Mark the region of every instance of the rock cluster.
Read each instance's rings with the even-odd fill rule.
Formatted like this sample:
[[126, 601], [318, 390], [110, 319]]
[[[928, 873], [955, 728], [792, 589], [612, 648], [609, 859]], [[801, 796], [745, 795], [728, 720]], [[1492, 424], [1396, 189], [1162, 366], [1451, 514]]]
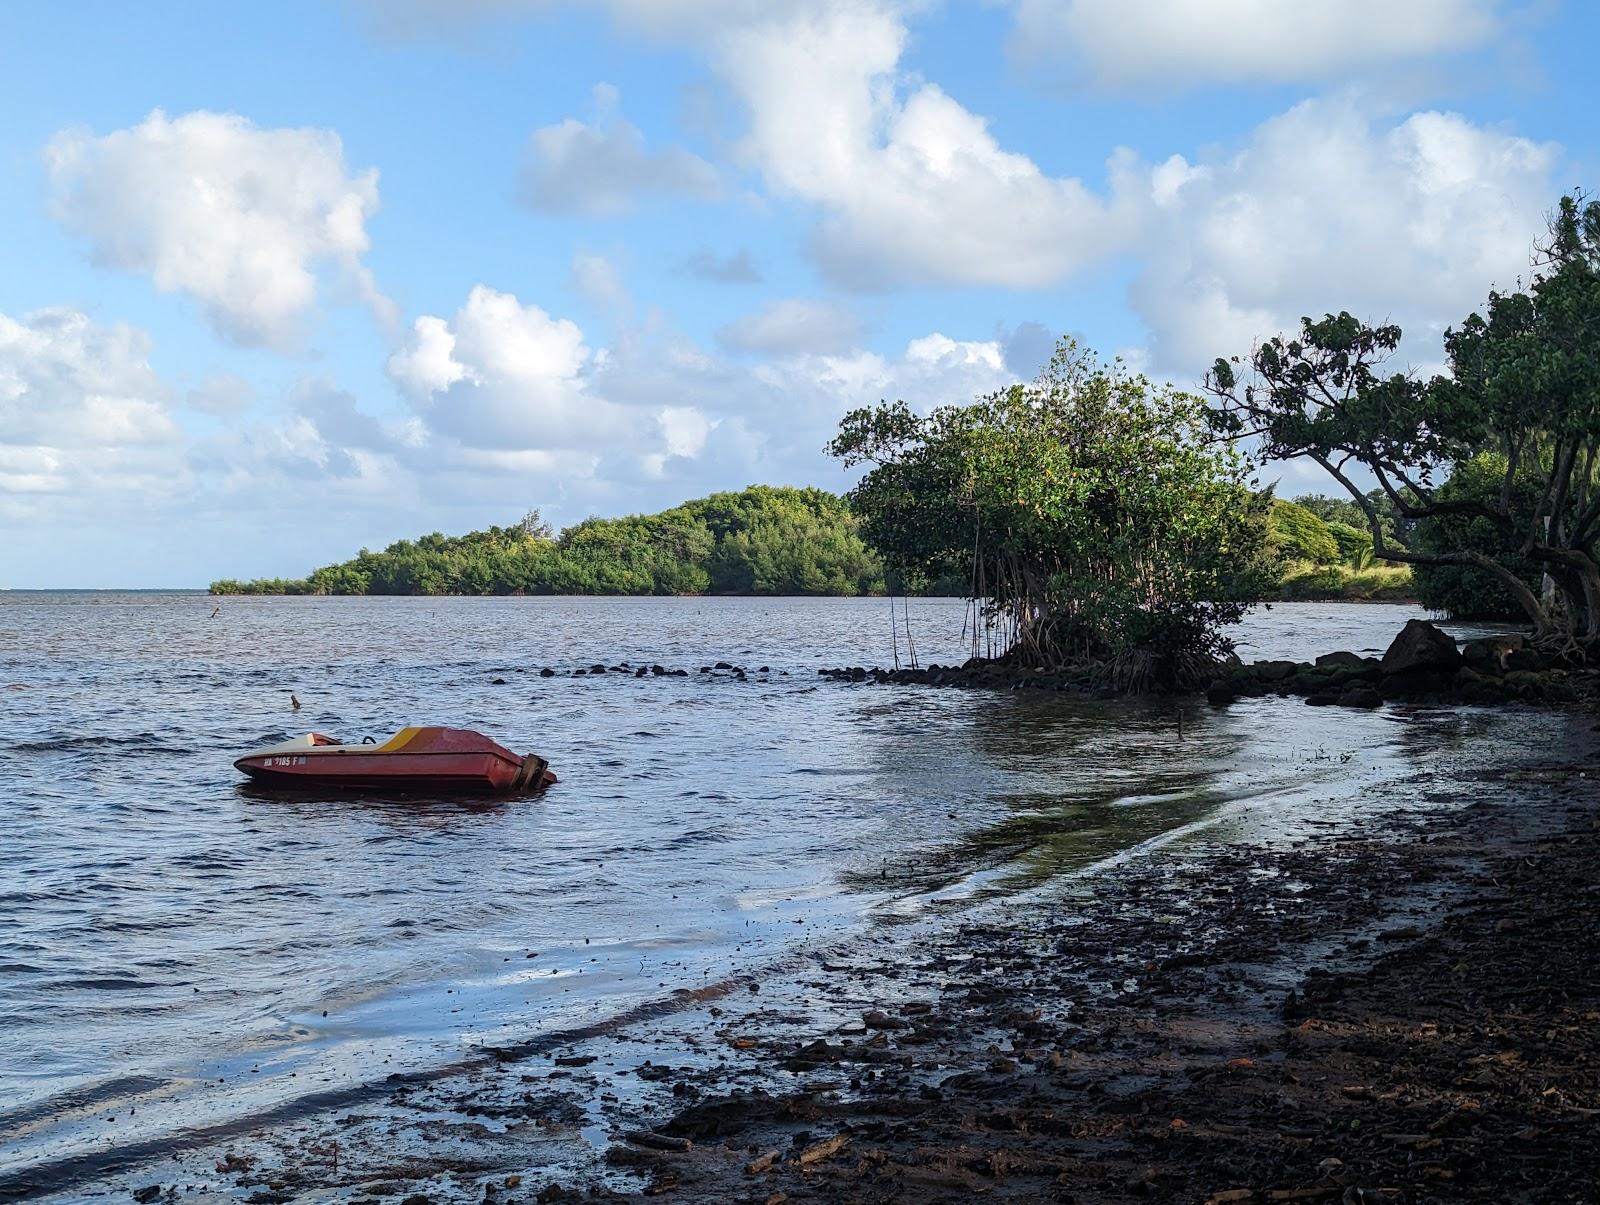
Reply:
[[[1522, 635], [1505, 635], [1475, 640], [1458, 647], [1454, 639], [1427, 620], [1410, 620], [1380, 659], [1339, 650], [1319, 657], [1314, 662], [1270, 661], [1226, 666], [1205, 693], [1210, 702], [1222, 707], [1240, 698], [1273, 695], [1303, 697], [1307, 705], [1373, 708], [1390, 699], [1479, 704], [1512, 702], [1568, 704], [1598, 690], [1593, 674], [1578, 674], [1547, 663]], [[918, 668], [840, 667], [818, 669], [819, 677], [849, 683], [904, 684], [996, 690], [1070, 691], [1110, 697], [1118, 692], [1099, 686], [1090, 669], [1032, 667], [974, 658], [958, 666], [930, 665]]]
[[1579, 697], [1577, 676], [1547, 664], [1521, 635], [1507, 635], [1471, 641], [1459, 648], [1451, 637], [1427, 621], [1410, 620], [1380, 660], [1339, 651], [1317, 658], [1315, 663], [1272, 661], [1238, 665], [1223, 674], [1206, 691], [1211, 703], [1224, 706], [1238, 698], [1271, 695], [1303, 696], [1307, 704], [1372, 708], [1388, 698], [1453, 703], [1499, 703], [1504, 702], [1571, 703]]
[[[541, 678], [572, 677], [603, 678], [613, 674], [640, 679], [650, 677], [661, 678], [665, 677], [682, 678], [691, 676], [688, 669], [666, 667], [660, 664], [634, 665], [624, 661], [613, 665], [598, 663], [565, 670], [544, 667], [537, 671]], [[702, 675], [725, 676], [747, 682], [751, 673], [767, 675], [773, 672], [767, 664], [752, 670], [724, 661], [719, 661], [712, 665], [699, 666], [698, 673]], [[507, 684], [504, 678], [495, 678], [492, 684], [499, 685]], [[779, 670], [777, 676], [788, 677], [787, 671]]]
[[892, 669], [856, 667], [823, 668], [817, 671], [820, 677], [843, 682], [887, 684], [907, 684], [999, 690], [1036, 689], [1058, 691], [1087, 691], [1093, 688], [1092, 676], [1087, 670], [1055, 669], [1022, 666], [979, 658], [973, 658], [959, 666], [945, 666], [935, 663], [925, 667]]

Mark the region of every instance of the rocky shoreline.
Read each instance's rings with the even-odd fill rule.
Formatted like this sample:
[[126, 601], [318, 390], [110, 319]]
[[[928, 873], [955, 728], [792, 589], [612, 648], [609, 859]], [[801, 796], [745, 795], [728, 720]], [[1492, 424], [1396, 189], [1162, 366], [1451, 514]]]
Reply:
[[[1307, 662], [1279, 660], [1223, 665], [1204, 693], [1213, 705], [1224, 706], [1239, 699], [1272, 695], [1302, 697], [1308, 705], [1373, 708], [1388, 700], [1467, 704], [1524, 703], [1564, 706], [1600, 696], [1600, 671], [1563, 668], [1540, 655], [1522, 635], [1508, 635], [1472, 640], [1458, 647], [1453, 639], [1428, 621], [1410, 620], [1381, 659], [1337, 650]], [[959, 666], [931, 665], [917, 668], [837, 667], [818, 670], [820, 677], [843, 682], [1002, 690], [1072, 691], [1114, 698], [1122, 692], [1099, 685], [1095, 669], [1028, 667], [997, 659], [973, 658]]]
[[350, 1202], [419, 1205], [585, 1200], [781, 1201], [1379, 1202], [1599, 1200], [1592, 1155], [1600, 1146], [1599, 806], [1591, 777], [1596, 740], [1573, 714], [1505, 713], [1494, 736], [1427, 759], [1408, 779], [1380, 782], [1360, 824], [1315, 820], [1273, 839], [1229, 843], [1193, 840], [1166, 856], [1125, 861], [1058, 897], [1020, 897], [959, 917], [874, 931], [871, 939], [807, 952], [793, 971], [677, 992], [663, 1011], [556, 1047], [505, 1051], [467, 1073], [415, 1081], [401, 1076], [370, 1105], [204, 1146], [125, 1177], [119, 1191], [142, 1201]]
[[1460, 811], [1392, 817], [1386, 834], [1345, 835], [1276, 850], [1241, 849], [1188, 865], [1140, 867], [1103, 884], [1074, 914], [1024, 916], [1005, 926], [968, 926], [931, 947], [890, 953], [852, 969], [851, 988], [898, 998], [833, 1032], [760, 1045], [799, 1081], [695, 1100], [655, 1128], [683, 1149], [620, 1147], [617, 1159], [652, 1175], [647, 1191], [698, 1200], [857, 1201], [1278, 1202], [1597, 1201], [1593, 1153], [1600, 1148], [1600, 948], [1594, 939], [1600, 823], [1586, 764], [1552, 760], [1471, 773], [1478, 802]]

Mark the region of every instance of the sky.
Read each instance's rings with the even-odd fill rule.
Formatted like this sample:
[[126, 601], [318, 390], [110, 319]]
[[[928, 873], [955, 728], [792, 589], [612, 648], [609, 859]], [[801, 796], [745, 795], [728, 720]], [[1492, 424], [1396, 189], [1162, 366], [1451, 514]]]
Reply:
[[[1343, 309], [1405, 328], [1400, 367], [1438, 371], [1442, 331], [1529, 273], [1531, 244], [1563, 191], [1600, 187], [1600, 90], [1591, 71], [1600, 7], [1576, 0], [331, 0], [254, 5], [58, 3], [8, 6], [0, 69], [0, 588], [201, 586], [218, 577], [292, 576], [400, 538], [515, 522], [533, 507], [554, 523], [645, 511], [752, 482], [847, 488], [851, 479], [823, 450], [847, 410], [898, 397], [924, 411], [1032, 378], [1063, 334], [1187, 389], [1212, 363], [1315, 314]], [[1330, 492], [1313, 467], [1274, 467], [1281, 493]]]

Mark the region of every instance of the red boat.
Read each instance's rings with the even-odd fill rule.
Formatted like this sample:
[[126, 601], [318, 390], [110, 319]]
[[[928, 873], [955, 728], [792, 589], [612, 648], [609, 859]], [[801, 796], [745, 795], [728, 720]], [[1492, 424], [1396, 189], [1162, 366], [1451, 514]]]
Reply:
[[430, 726], [404, 728], [384, 743], [344, 744], [317, 732], [247, 754], [235, 761], [235, 767], [263, 785], [283, 787], [421, 791], [448, 793], [509, 793], [541, 789], [556, 780], [544, 759], [531, 754], [522, 757], [475, 731]]

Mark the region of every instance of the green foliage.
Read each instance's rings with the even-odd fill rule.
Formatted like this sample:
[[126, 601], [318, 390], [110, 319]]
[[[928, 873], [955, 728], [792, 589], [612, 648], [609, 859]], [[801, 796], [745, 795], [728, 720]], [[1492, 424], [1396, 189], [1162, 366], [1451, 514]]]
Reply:
[[[1415, 566], [1418, 599], [1429, 608], [1460, 618], [1513, 621], [1524, 617], [1517, 600], [1500, 582], [1470, 566], [1442, 563]], [[1502, 557], [1508, 568], [1529, 582], [1541, 580], [1543, 570], [1526, 556], [1504, 549], [1504, 537], [1499, 525], [1476, 513], [1455, 514], [1446, 513], [1418, 521], [1413, 542], [1419, 550], [1434, 551], [1462, 548]], [[1442, 501], [1466, 500], [1489, 504], [1496, 498], [1505, 480], [1505, 457], [1494, 453], [1483, 453], [1460, 462], [1437, 494]], [[1538, 481], [1525, 472], [1514, 481], [1517, 510], [1529, 511], [1537, 504]]]
[[259, 579], [248, 581], [242, 581], [231, 579], [224, 579], [210, 584], [209, 593], [217, 595], [280, 594], [303, 594], [308, 592], [306, 581], [294, 579]]
[[884, 586], [882, 566], [863, 541], [857, 520], [843, 500], [823, 490], [754, 486], [742, 491], [715, 494], [654, 515], [586, 519], [555, 537], [535, 510], [514, 527], [495, 527], [453, 538], [437, 533], [412, 541], [402, 540], [377, 553], [363, 549], [353, 560], [315, 570], [305, 581], [215, 582], [212, 593], [410, 594], [856, 594], [881, 592]]
[[1361, 571], [1367, 568], [1373, 563], [1373, 538], [1368, 530], [1343, 522], [1334, 521], [1327, 523], [1328, 530], [1338, 547], [1339, 561], [1345, 565]]
[[967, 581], [1003, 646], [1030, 663], [1111, 665], [1127, 685], [1189, 685], [1232, 648], [1221, 632], [1269, 588], [1273, 577], [1266, 549], [1265, 505], [1246, 488], [1238, 456], [1206, 440], [1205, 409], [1200, 400], [1098, 361], [1066, 339], [1040, 378], [965, 406], [947, 406], [919, 418], [901, 401], [847, 414], [830, 450], [848, 464], [869, 463], [872, 467], [850, 496], [867, 538], [890, 570], [914, 586], [943, 578]]
[[[1580, 660], [1600, 657], [1600, 274], [1600, 204], [1575, 195], [1562, 198], [1530, 286], [1514, 293], [1490, 292], [1487, 305], [1444, 336], [1451, 374], [1426, 380], [1382, 370], [1401, 340], [1398, 326], [1367, 326], [1346, 312], [1303, 319], [1297, 337], [1277, 336], [1258, 345], [1242, 378], [1231, 361], [1218, 359], [1206, 383], [1218, 402], [1211, 423], [1220, 435], [1255, 439], [1260, 459], [1311, 458], [1346, 490], [1364, 516], [1376, 558], [1413, 564], [1430, 600], [1495, 615], [1510, 598], [1548, 650]], [[1358, 489], [1350, 468], [1375, 478], [1400, 523], [1387, 530], [1382, 509]], [[1541, 589], [1547, 573], [1555, 590]]]
[[1312, 512], [1333, 530], [1338, 523], [1366, 532], [1366, 543], [1370, 549], [1372, 541], [1368, 526], [1367, 514], [1363, 506], [1371, 507], [1376, 514], [1387, 544], [1405, 546], [1412, 523], [1400, 515], [1396, 504], [1380, 489], [1376, 488], [1365, 493], [1361, 505], [1349, 498], [1339, 498], [1322, 495], [1306, 495], [1293, 499], [1295, 503]]
[[1286, 601], [1402, 601], [1416, 598], [1416, 588], [1411, 567], [1402, 565], [1374, 565], [1360, 570], [1344, 565], [1316, 565], [1301, 563], [1289, 566], [1279, 587], [1279, 597]]
[[1268, 548], [1274, 555], [1286, 560], [1303, 560], [1318, 564], [1333, 564], [1340, 559], [1339, 545], [1326, 524], [1307, 508], [1281, 499], [1273, 499], [1268, 517]]

